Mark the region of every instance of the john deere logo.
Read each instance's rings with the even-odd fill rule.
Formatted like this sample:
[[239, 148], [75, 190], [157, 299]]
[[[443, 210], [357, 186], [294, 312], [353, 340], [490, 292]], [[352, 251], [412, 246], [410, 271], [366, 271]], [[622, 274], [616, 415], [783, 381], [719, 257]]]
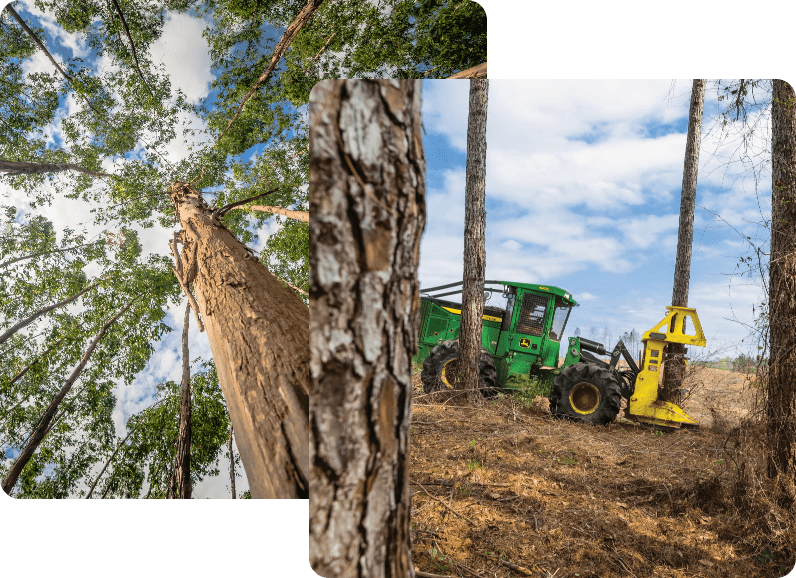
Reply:
[[527, 338], [521, 338], [519, 342], [519, 346], [522, 348], [529, 348], [531, 344], [530, 340]]

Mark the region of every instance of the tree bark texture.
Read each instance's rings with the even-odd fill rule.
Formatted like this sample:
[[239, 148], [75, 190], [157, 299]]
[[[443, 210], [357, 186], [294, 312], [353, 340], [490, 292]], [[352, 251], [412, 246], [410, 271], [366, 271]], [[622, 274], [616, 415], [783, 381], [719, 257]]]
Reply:
[[479, 385], [479, 369], [484, 298], [485, 260], [485, 217], [486, 137], [488, 79], [471, 79], [470, 84], [467, 142], [464, 239], [464, 259], [460, 340], [459, 379], [458, 388], [467, 390], [467, 399], [472, 402], [480, 398]]
[[0, 345], [21, 329], [32, 323], [38, 318], [55, 309], [62, 307], [71, 303], [88, 291], [97, 285], [97, 283], [93, 283], [74, 295], [66, 299], [41, 309], [25, 319], [24, 319], [13, 326], [0, 336]]
[[220, 221], [198, 192], [186, 183], [175, 182], [171, 194], [181, 229], [183, 249], [177, 269], [186, 288], [193, 284], [199, 309], [207, 331], [219, 379], [237, 436], [238, 447], [249, 482], [253, 498], [308, 498], [309, 438], [308, 412], [309, 402], [309, 310], [295, 293], [280, 283]]
[[[694, 79], [692, 86], [692, 90], [684, 165], [678, 233], [678, 240], [673, 287], [672, 306], [688, 307], [688, 298], [693, 237], [693, 227], [703, 111], [706, 79]], [[663, 401], [676, 402], [676, 390], [682, 386], [685, 370], [685, 359], [686, 347], [682, 344], [668, 344], [664, 367], [663, 386], [660, 397]]]
[[235, 476], [235, 466], [233, 450], [233, 427], [231, 424], [230, 429], [229, 447], [230, 463], [230, 471], [231, 489], [232, 499], [236, 499]]
[[180, 422], [175, 463], [176, 471], [176, 494], [179, 499], [191, 499], [190, 461], [191, 429], [191, 404], [190, 371], [188, 336], [190, 313], [191, 306], [187, 303], [184, 318], [184, 325], [182, 339], [182, 354], [183, 362], [182, 385], [180, 408]]
[[252, 205], [247, 207], [238, 207], [236, 208], [264, 212], [282, 215], [294, 220], [297, 220], [309, 223], [309, 213], [306, 211], [301, 211], [286, 209], [281, 207], [275, 206]]
[[16, 483], [20, 474], [43, 439], [47, 430], [61, 403], [87, 364], [98, 344], [105, 334], [108, 328], [124, 314], [132, 305], [136, 299], [133, 299], [120, 311], [104, 325], [86, 350], [80, 362], [67, 379], [65, 383], [45, 411], [21, 453], [16, 460], [2, 483], [2, 488], [5, 493], [10, 495], [11, 490]]
[[767, 415], [770, 453], [768, 468], [770, 477], [780, 476], [792, 500], [796, 499], [794, 484], [796, 477], [796, 376], [796, 104], [796, 95], [792, 86], [781, 80], [774, 80], [772, 111], [772, 206], [769, 296], [769, 330], [770, 348]]
[[420, 241], [425, 222], [425, 160], [422, 146], [420, 81], [328, 80], [317, 83], [310, 94], [310, 224], [311, 394], [310, 561], [314, 571], [325, 577], [413, 577], [409, 526], [408, 451], [412, 391], [411, 358], [417, 347], [419, 324], [419, 288], [417, 277]]

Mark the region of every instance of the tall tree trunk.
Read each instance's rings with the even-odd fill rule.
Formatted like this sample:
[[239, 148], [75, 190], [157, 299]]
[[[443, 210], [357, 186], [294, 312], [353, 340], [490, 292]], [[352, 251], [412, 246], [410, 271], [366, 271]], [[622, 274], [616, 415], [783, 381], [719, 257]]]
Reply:
[[[693, 79], [684, 167], [678, 233], [678, 240], [672, 299], [672, 306], [688, 307], [688, 298], [693, 237], [693, 227], [703, 111], [706, 79], [701, 79]], [[660, 396], [663, 401], [678, 402], [676, 392], [682, 386], [685, 370], [685, 359], [686, 347], [682, 344], [668, 344], [666, 360], [664, 367], [663, 387]]]
[[95, 282], [74, 295], [64, 300], [41, 309], [32, 315], [19, 322], [0, 336], [0, 345], [21, 329], [27, 326], [43, 315], [53, 310], [69, 304], [97, 285], [97, 283]]
[[236, 499], [235, 476], [235, 464], [233, 450], [233, 427], [234, 426], [230, 425], [229, 451], [230, 459], [230, 473], [231, 489], [232, 499]]
[[236, 207], [236, 209], [254, 210], [255, 211], [265, 212], [282, 215], [294, 220], [302, 221], [308, 223], [309, 223], [309, 213], [306, 211], [301, 211], [286, 209], [281, 207], [275, 206], [251, 205], [253, 206], [246, 206]]
[[464, 239], [464, 266], [460, 339], [459, 380], [456, 388], [467, 390], [467, 398], [471, 403], [482, 396], [479, 391], [479, 366], [481, 349], [482, 320], [484, 304], [485, 255], [485, 215], [486, 127], [487, 117], [488, 79], [471, 79], [470, 84], [467, 142]]
[[419, 81], [326, 80], [315, 85], [310, 96], [310, 217], [311, 398], [310, 559], [314, 571], [325, 577], [413, 577], [409, 526], [408, 451], [412, 391], [411, 360], [417, 345], [419, 326], [419, 288], [417, 277], [420, 241], [425, 222], [425, 165], [421, 133], [421, 86]]
[[779, 476], [790, 502], [796, 499], [794, 484], [796, 480], [796, 378], [796, 332], [794, 325], [796, 314], [796, 95], [792, 86], [781, 80], [774, 80], [772, 111], [772, 204], [769, 300], [769, 322], [770, 354], [768, 382], [767, 426], [769, 438], [768, 474], [772, 477]]
[[175, 465], [175, 473], [177, 489], [177, 497], [181, 499], [191, 499], [190, 461], [191, 429], [191, 404], [190, 371], [188, 340], [188, 332], [191, 306], [189, 302], [186, 307], [184, 319], [182, 350], [183, 362], [182, 385], [180, 409], [180, 422]]
[[124, 314], [132, 305], [137, 297], [125, 304], [127, 305], [105, 324], [86, 350], [80, 362], [50, 404], [42, 416], [20, 455], [16, 460], [2, 483], [2, 489], [9, 495], [21, 472], [41, 442], [59, 406], [85, 367], [92, 355], [96, 347], [110, 326]]
[[309, 309], [295, 293], [281, 284], [220, 221], [198, 192], [186, 183], [178, 182], [172, 185], [171, 195], [182, 230], [183, 249], [181, 258], [184, 288], [194, 284], [199, 309], [206, 327], [219, 379], [237, 435], [238, 447], [254, 498], [308, 498], [309, 320]]

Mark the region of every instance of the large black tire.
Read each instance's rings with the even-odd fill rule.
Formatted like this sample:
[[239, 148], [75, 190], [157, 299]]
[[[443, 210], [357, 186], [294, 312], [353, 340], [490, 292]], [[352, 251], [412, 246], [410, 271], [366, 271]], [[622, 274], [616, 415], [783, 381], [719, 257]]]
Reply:
[[595, 364], [582, 362], [563, 369], [554, 381], [554, 387], [550, 399], [550, 410], [553, 415], [595, 424], [607, 425], [615, 419], [620, 410], [622, 396], [619, 382], [613, 371]]
[[[458, 381], [457, 368], [457, 363], [459, 356], [459, 339], [447, 340], [434, 347], [424, 361], [421, 376], [424, 393], [430, 393], [446, 390], [454, 390]], [[479, 389], [484, 397], [494, 395], [497, 378], [495, 367], [491, 354], [485, 349], [481, 347], [481, 354], [479, 364]]]

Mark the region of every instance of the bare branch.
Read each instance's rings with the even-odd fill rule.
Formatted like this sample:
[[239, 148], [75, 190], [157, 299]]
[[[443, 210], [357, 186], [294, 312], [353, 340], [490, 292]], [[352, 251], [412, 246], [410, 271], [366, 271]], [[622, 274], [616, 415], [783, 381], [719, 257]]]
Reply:
[[135, 67], [142, 81], [153, 99], [155, 99], [153, 92], [146, 81], [140, 68], [135, 46], [125, 19], [117, 0], [112, 0], [126, 33], [128, 39], [130, 43], [131, 49], [135, 63]]

